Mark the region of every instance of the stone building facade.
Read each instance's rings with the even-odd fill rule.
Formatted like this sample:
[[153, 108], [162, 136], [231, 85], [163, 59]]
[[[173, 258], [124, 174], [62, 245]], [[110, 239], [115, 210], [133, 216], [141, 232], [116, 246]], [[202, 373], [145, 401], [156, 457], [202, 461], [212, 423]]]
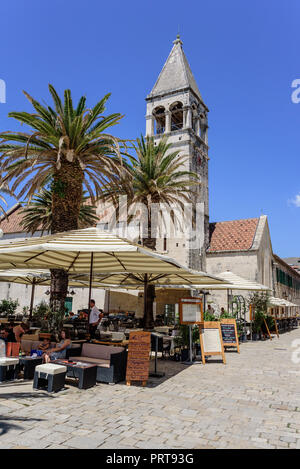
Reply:
[[[251, 280], [270, 287], [272, 296], [285, 299], [300, 305], [300, 274], [273, 252], [267, 217], [264, 215], [258, 218], [215, 223], [210, 223], [210, 244], [207, 254], [207, 272], [216, 275], [227, 270], [229, 270], [246, 279]], [[210, 301], [227, 308], [227, 293], [223, 291], [217, 292], [211, 291]], [[247, 293], [240, 291], [235, 291], [234, 294], [247, 295]]]
[[293, 303], [300, 305], [300, 272], [295, 269], [286, 262], [285, 260], [274, 254], [273, 257], [273, 276], [274, 292], [274, 296], [285, 299]]

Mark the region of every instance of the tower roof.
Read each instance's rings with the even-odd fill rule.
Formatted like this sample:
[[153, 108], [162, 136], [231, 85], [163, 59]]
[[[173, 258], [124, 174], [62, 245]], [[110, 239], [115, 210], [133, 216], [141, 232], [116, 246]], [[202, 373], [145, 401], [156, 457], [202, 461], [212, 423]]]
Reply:
[[165, 64], [151, 92], [148, 96], [148, 98], [164, 94], [181, 89], [190, 88], [199, 98], [202, 101], [201, 95], [182, 47], [182, 42], [178, 34], [176, 39], [173, 43], [173, 47]]

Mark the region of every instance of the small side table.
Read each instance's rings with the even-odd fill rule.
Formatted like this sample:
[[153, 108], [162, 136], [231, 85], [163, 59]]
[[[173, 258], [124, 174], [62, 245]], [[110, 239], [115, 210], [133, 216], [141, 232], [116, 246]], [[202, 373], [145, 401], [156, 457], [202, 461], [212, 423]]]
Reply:
[[65, 384], [65, 378], [67, 370], [66, 366], [57, 365], [52, 363], [48, 363], [46, 364], [38, 365], [35, 369], [33, 387], [35, 389], [44, 389], [46, 388], [48, 392], [56, 392], [64, 388]]
[[34, 378], [35, 367], [43, 363], [43, 359], [41, 357], [37, 357], [33, 358], [28, 356], [26, 356], [19, 359], [20, 360], [20, 364], [23, 369], [24, 373], [24, 379], [29, 380], [35, 379]]
[[19, 359], [17, 358], [7, 357], [4, 357], [0, 358], [0, 382], [17, 379], [19, 368], [18, 363], [19, 365]]
[[161, 372], [157, 371], [157, 355], [159, 346], [158, 343], [159, 337], [163, 342], [163, 336], [160, 334], [155, 332], [154, 334], [152, 331], [151, 336], [152, 337], [154, 337], [155, 341], [155, 367], [154, 372], [149, 374], [150, 377], [162, 377], [166, 374], [163, 372]]
[[59, 365], [63, 365], [67, 367], [67, 377], [78, 379], [78, 389], [87, 389], [96, 385], [97, 365], [81, 362], [72, 362], [62, 361], [58, 359], [50, 363], [58, 364]]

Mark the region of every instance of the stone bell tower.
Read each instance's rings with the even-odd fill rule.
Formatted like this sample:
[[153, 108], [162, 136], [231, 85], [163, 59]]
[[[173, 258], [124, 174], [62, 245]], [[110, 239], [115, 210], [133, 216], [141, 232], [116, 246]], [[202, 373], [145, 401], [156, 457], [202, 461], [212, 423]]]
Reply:
[[207, 119], [208, 109], [204, 103], [182, 47], [182, 42], [178, 34], [167, 60], [151, 92], [147, 97], [146, 136], [153, 136], [156, 145], [163, 135], [168, 137], [168, 143], [172, 143], [172, 151], [176, 150], [180, 152], [179, 158], [187, 158], [183, 165], [183, 169], [197, 173], [199, 177], [200, 185], [193, 188], [194, 193], [191, 197], [192, 210], [200, 212], [195, 232], [200, 242], [194, 243], [189, 231], [191, 224], [183, 229], [183, 237], [177, 238], [163, 236], [157, 240], [157, 249], [176, 259], [188, 267], [200, 270], [206, 270], [206, 251], [209, 241], [209, 216], [208, 193], [208, 147], [207, 132], [208, 128]]

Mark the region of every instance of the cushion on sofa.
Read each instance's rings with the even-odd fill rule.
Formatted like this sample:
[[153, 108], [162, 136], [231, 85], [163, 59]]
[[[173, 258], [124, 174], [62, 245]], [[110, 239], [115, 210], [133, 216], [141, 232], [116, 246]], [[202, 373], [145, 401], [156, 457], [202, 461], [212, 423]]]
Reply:
[[24, 352], [29, 353], [30, 353], [31, 349], [31, 345], [32, 341], [31, 340], [27, 340], [21, 339], [21, 348]]
[[75, 361], [84, 362], [92, 364], [96, 364], [98, 366], [109, 368], [110, 366], [110, 360], [103, 359], [99, 358], [94, 358], [83, 356], [79, 356], [81, 357], [72, 357], [72, 360]]
[[[26, 353], [30, 354], [31, 350], [37, 350], [42, 341], [37, 341], [21, 339], [21, 349]], [[52, 348], [56, 346], [56, 343], [55, 342], [51, 342], [50, 345], [51, 349]]]
[[109, 346], [97, 344], [84, 343], [82, 347], [82, 357], [99, 358], [106, 360], [110, 360], [111, 353], [112, 354], [121, 352], [125, 351], [123, 347], [119, 347]]

